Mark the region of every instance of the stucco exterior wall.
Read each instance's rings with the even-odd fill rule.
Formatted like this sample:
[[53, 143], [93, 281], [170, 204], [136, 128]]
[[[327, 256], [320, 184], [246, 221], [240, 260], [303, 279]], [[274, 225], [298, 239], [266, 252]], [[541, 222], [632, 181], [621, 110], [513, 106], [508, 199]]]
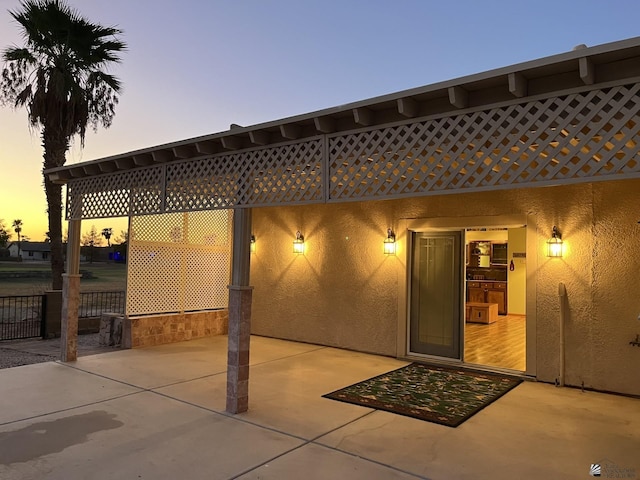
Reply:
[[[640, 291], [640, 180], [621, 181], [428, 197], [374, 202], [255, 209], [253, 231], [257, 239], [257, 251], [252, 256], [251, 283], [255, 286], [252, 332], [258, 334], [395, 356], [398, 330], [398, 304], [407, 300], [398, 296], [398, 281], [406, 272], [406, 251], [400, 242], [397, 257], [387, 257], [381, 252], [387, 226], [396, 228], [400, 219], [508, 215], [527, 215], [534, 219], [538, 230], [530, 225], [527, 234], [535, 236], [535, 251], [527, 251], [527, 284], [535, 293], [535, 312], [528, 311], [528, 321], [536, 321], [536, 357], [535, 374], [539, 380], [552, 382], [559, 376], [560, 328], [559, 282], [565, 283], [568, 296], [568, 312], [565, 329], [566, 384], [630, 394], [640, 395], [640, 375], [636, 372], [640, 359], [640, 348], [628, 344], [640, 331]], [[558, 260], [545, 257], [546, 242], [555, 224], [561, 230], [565, 244], [565, 255]], [[302, 257], [292, 253], [292, 243], [297, 229], [305, 235], [306, 253]]]
[[[254, 287], [252, 311], [252, 332], [257, 334], [333, 346], [386, 355], [396, 355], [398, 258], [383, 255], [383, 240], [393, 219], [388, 204], [376, 202], [376, 207], [365, 203], [255, 209], [253, 217], [253, 231], [256, 237], [256, 250], [251, 259], [251, 283]], [[293, 242], [297, 229], [305, 236], [305, 254], [301, 255], [293, 254]]]

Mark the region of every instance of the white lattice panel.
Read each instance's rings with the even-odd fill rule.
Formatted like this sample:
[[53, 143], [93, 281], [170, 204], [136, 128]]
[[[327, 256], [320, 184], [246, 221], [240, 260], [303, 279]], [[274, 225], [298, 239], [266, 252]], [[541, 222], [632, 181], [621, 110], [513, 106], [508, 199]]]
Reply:
[[78, 179], [69, 181], [67, 187], [67, 217], [72, 219], [89, 218], [102, 218], [161, 213], [162, 209], [163, 178], [164, 174], [163, 167], [156, 166], [141, 169]]
[[242, 206], [252, 206], [323, 201], [322, 162], [322, 142], [317, 140], [296, 143], [171, 164], [167, 166], [166, 211], [206, 210]]
[[[457, 115], [352, 133], [327, 136], [329, 152], [324, 151], [324, 140], [320, 138], [178, 162], [123, 172], [70, 180], [68, 192], [68, 218], [93, 218], [287, 204], [372, 199], [548, 184], [614, 178], [623, 174], [640, 176], [640, 112], [639, 85], [635, 84], [559, 96]], [[328, 175], [329, 186], [323, 185], [323, 175]]]
[[330, 200], [363, 199], [494, 188], [498, 186], [536, 185], [579, 179], [586, 180], [626, 173], [640, 173], [639, 148], [640, 112], [639, 84], [568, 95], [421, 122], [331, 137], [329, 141]]
[[[192, 250], [185, 252], [186, 277], [185, 282], [188, 287], [185, 292], [185, 310], [198, 310], [228, 307], [228, 288], [230, 275], [229, 266], [229, 252], [200, 250]], [[220, 267], [224, 265], [226, 269]]]
[[228, 287], [230, 276], [232, 210], [217, 210], [133, 217], [131, 221], [127, 285], [127, 315], [135, 315], [226, 308], [228, 304]]

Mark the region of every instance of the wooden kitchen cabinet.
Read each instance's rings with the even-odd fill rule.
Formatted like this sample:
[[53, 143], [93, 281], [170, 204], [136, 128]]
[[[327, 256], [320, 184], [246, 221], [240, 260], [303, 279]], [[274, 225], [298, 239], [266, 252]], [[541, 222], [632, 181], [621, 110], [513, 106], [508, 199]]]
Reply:
[[507, 308], [507, 282], [485, 282], [467, 281], [467, 302], [490, 303], [494, 303], [498, 305], [498, 313], [501, 315], [506, 315], [508, 311]]
[[468, 282], [467, 285], [468, 292], [467, 299], [468, 302], [481, 303], [485, 303], [485, 291], [482, 287], [480, 282]]

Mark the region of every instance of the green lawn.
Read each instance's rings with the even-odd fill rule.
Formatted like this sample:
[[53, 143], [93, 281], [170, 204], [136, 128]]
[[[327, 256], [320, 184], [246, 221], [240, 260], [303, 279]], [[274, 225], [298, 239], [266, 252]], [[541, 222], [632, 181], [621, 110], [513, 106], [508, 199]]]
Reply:
[[[51, 288], [51, 279], [37, 278], [27, 278], [23, 279], [7, 278], [6, 272], [13, 271], [47, 271], [51, 268], [47, 263], [15, 262], [0, 262], [0, 296], [27, 295], [38, 295]], [[126, 264], [96, 263], [81, 263], [80, 269], [91, 272], [93, 278], [81, 279], [81, 291], [102, 291], [125, 290], [126, 280]]]

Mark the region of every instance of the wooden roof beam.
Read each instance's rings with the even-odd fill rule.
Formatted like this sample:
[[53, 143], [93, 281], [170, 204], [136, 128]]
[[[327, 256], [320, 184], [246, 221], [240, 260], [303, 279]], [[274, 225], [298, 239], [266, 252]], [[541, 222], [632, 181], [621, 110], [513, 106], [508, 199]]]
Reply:
[[123, 157], [125, 158], [120, 158], [115, 160], [116, 167], [120, 170], [126, 170], [134, 167], [135, 165], [133, 158], [129, 157]]
[[194, 149], [189, 145], [181, 145], [183, 146], [172, 147], [173, 154], [176, 158], [185, 159], [195, 156]]
[[374, 115], [373, 111], [364, 107], [359, 108], [354, 108], [353, 111], [354, 119], [355, 123], [364, 126], [371, 126], [374, 122]]
[[49, 175], [49, 179], [54, 183], [59, 184], [65, 184], [70, 177], [69, 172], [68, 170], [62, 170], [64, 171], [54, 172], [47, 175]]
[[217, 152], [217, 150], [212, 142], [196, 142], [195, 145], [196, 151], [200, 154], [213, 154]]
[[335, 132], [336, 127], [335, 126], [335, 121], [332, 117], [327, 116], [323, 117], [315, 117], [314, 122], [316, 130], [322, 133], [326, 133], [327, 134]]
[[398, 113], [403, 116], [409, 118], [413, 118], [419, 115], [419, 106], [418, 102], [411, 98], [407, 97], [408, 98], [401, 98], [397, 100], [397, 105]]
[[252, 144], [257, 145], [263, 146], [269, 144], [270, 140], [270, 133], [263, 130], [257, 130], [249, 132], [249, 137]]
[[83, 167], [84, 172], [86, 176], [96, 175], [100, 173], [101, 173], [100, 168], [98, 164], [88, 164]]
[[463, 88], [459, 86], [448, 87], [449, 102], [454, 106], [461, 109], [468, 107], [468, 91]]
[[591, 85], [595, 83], [595, 66], [589, 58], [585, 57], [581, 57], [579, 60], [579, 71], [581, 79], [585, 85]]
[[115, 172], [117, 168], [114, 162], [106, 161], [108, 162], [103, 162], [98, 164], [99, 168], [102, 173], [110, 173]]
[[174, 159], [172, 153], [167, 150], [157, 150], [159, 151], [155, 151], [151, 152], [152, 157], [155, 163], [160, 163], [168, 162]]
[[135, 166], [146, 166], [150, 165], [154, 163], [154, 159], [152, 155], [150, 154], [145, 154], [141, 155], [136, 155], [132, 156]]
[[223, 147], [227, 150], [237, 150], [241, 148], [242, 147], [240, 139], [237, 137], [228, 136], [226, 137], [221, 137], [221, 142]]
[[527, 79], [521, 74], [517, 72], [508, 74], [508, 78], [509, 92], [516, 97], [520, 98], [527, 95], [528, 83]]
[[301, 134], [301, 126], [294, 124], [284, 124], [280, 126], [281, 133], [284, 138], [294, 140], [300, 138]]

